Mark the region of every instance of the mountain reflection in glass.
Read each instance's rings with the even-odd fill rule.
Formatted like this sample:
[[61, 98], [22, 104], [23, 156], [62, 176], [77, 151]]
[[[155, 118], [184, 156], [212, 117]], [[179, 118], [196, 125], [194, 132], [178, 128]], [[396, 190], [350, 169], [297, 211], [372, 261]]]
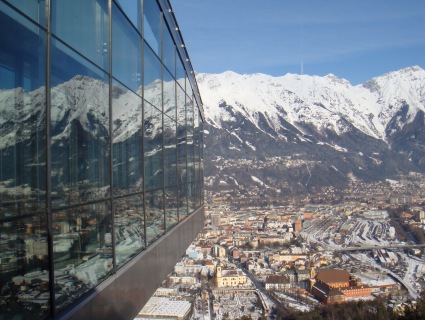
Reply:
[[144, 181], [146, 190], [150, 190], [160, 188], [163, 186], [163, 154], [162, 150], [163, 144], [163, 132], [162, 115], [161, 111], [152, 106], [148, 103], [145, 103], [144, 108], [144, 122], [143, 126], [144, 130], [144, 175], [145, 179]]
[[112, 91], [113, 143], [113, 189], [116, 195], [121, 195], [143, 191], [143, 150], [142, 118], [143, 114], [142, 109], [142, 98], [114, 80]]
[[54, 207], [80, 203], [104, 198], [108, 195], [110, 182], [109, 171], [109, 88], [107, 75], [84, 59], [78, 56], [57, 41], [53, 41], [52, 54], [51, 112], [51, 142], [52, 164], [52, 203]]
[[89, 295], [101, 289], [98, 285], [114, 274], [118, 274], [126, 264], [144, 256], [139, 254], [201, 206], [202, 148], [201, 119], [188, 76], [189, 65], [182, 54], [181, 43], [174, 43], [176, 30], [169, 24], [157, 1], [57, 0], [2, 0], [0, 6], [0, 82], [0, 320], [52, 319], [71, 310]]

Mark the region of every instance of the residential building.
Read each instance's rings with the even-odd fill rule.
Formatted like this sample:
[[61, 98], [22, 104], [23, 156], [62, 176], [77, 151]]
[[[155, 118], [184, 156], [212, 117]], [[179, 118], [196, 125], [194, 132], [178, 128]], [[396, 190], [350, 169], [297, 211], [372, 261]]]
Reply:
[[[0, 319], [133, 319], [173, 268], [204, 224], [203, 169], [203, 108], [191, 62], [169, 0], [147, 1], [100, 0], [44, 1], [28, 1], [0, 0], [0, 214]], [[15, 298], [8, 298], [11, 291]]]

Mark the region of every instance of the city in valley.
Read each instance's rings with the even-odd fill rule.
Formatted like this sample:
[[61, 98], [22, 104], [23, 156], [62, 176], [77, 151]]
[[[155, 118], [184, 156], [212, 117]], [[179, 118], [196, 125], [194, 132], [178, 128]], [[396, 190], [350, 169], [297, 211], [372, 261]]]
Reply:
[[424, 237], [425, 219], [425, 184], [422, 176], [411, 175], [396, 181], [389, 180], [379, 183], [367, 184], [354, 180], [346, 191], [328, 189], [309, 197], [272, 198], [256, 190], [255, 196], [269, 205], [255, 206], [244, 206], [245, 195], [231, 194], [227, 191], [206, 191], [206, 219], [205, 228], [188, 248], [185, 255], [139, 314], [139, 318], [158, 316], [168, 317], [173, 316], [189, 319], [264, 319], [281, 318], [290, 313], [311, 311], [316, 308], [362, 300], [380, 300], [390, 312], [402, 314], [406, 307], [413, 307], [425, 287]]

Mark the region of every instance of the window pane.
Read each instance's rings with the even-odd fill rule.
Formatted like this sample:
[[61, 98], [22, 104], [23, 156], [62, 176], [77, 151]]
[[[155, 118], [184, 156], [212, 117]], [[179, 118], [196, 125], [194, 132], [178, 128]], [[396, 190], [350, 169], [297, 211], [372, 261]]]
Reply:
[[53, 206], [61, 206], [81, 203], [106, 197], [109, 193], [110, 178], [109, 173], [109, 95], [108, 76], [92, 65], [66, 48], [57, 41], [52, 41], [52, 49], [51, 58], [52, 62], [51, 73], [52, 77], [51, 90], [51, 133], [52, 199]]
[[147, 103], [145, 103], [144, 114], [144, 152], [145, 186], [146, 190], [160, 188], [163, 186], [163, 165], [162, 148], [163, 142], [162, 119], [162, 114], [159, 110]]
[[193, 131], [193, 124], [194, 126], [193, 119], [194, 119], [193, 112], [193, 103], [191, 99], [187, 96], [186, 99], [186, 118], [187, 130], [192, 131]]
[[191, 214], [195, 209], [195, 196], [196, 192], [195, 187], [195, 183], [193, 182], [188, 182], [187, 186], [188, 198], [188, 214]]
[[176, 78], [177, 82], [183, 89], [184, 91], [185, 87], [185, 75], [186, 77], [184, 66], [183, 68], [183, 64], [179, 56], [177, 54], [176, 67]]
[[177, 140], [177, 151], [178, 157], [177, 170], [178, 182], [179, 184], [186, 183], [187, 179], [187, 144], [187, 140], [185, 127], [179, 124], [178, 123]]
[[159, 109], [162, 110], [162, 85], [161, 81], [162, 77], [161, 72], [161, 64], [157, 56], [153, 53], [145, 43], [144, 58], [144, 99], [146, 100]]
[[165, 189], [165, 217], [166, 229], [168, 230], [172, 228], [173, 226], [177, 224], [178, 220], [178, 209], [177, 186], [173, 186], [175, 187], [170, 187]]
[[50, 295], [48, 290], [49, 286], [48, 257], [47, 234], [47, 219], [42, 219], [38, 216], [31, 218], [0, 223], [0, 315], [0, 319], [45, 319], [49, 312], [49, 303]]
[[93, 288], [108, 276], [113, 269], [112, 248], [111, 219], [111, 207], [109, 202], [102, 202], [53, 213], [53, 242], [55, 277], [56, 305], [57, 311], [61, 310], [68, 305], [74, 302], [76, 298]]
[[186, 217], [188, 212], [188, 208], [187, 189], [186, 184], [180, 184], [178, 187], [178, 192], [179, 200], [178, 198], [179, 216], [179, 221], [180, 221]]
[[45, 0], [5, 0], [10, 3], [41, 25], [44, 26], [46, 25], [46, 4]]
[[135, 29], [130, 24], [119, 9], [113, 4], [112, 39], [113, 50], [112, 55], [112, 64], [113, 76], [125, 84], [134, 91], [142, 95], [141, 90], [141, 80], [142, 76], [141, 59], [142, 42], [141, 38]]
[[164, 174], [165, 186], [171, 186], [177, 184], [177, 164], [176, 141], [176, 122], [168, 117], [164, 115]]
[[194, 151], [193, 138], [193, 134], [189, 131], [187, 131], [187, 178], [188, 182], [194, 181], [194, 174], [193, 170], [194, 170], [193, 166], [194, 160]]
[[139, 0], [116, 0], [126, 15], [131, 21], [135, 27], [139, 29], [141, 33], [141, 1]]
[[181, 86], [177, 86], [177, 91], [176, 89], [177, 97], [177, 101], [176, 99], [177, 107], [177, 119], [180, 124], [185, 125], [186, 123], [186, 96], [184, 92], [180, 87]]
[[46, 149], [45, 124], [46, 110], [45, 87], [45, 33], [0, 2], [0, 28], [8, 32], [0, 32], [0, 166], [0, 201], [2, 205], [0, 212], [0, 219], [17, 215], [27, 214], [45, 209], [46, 174], [45, 157]]
[[164, 199], [163, 190], [150, 191], [146, 193], [145, 205], [146, 211], [146, 236], [147, 244], [149, 245], [152, 243], [164, 233]]
[[161, 27], [161, 12], [156, 2], [157, 1], [143, 1], [144, 11], [144, 38], [159, 57], [160, 53], [160, 47], [161, 39], [160, 33]]
[[175, 76], [175, 45], [173, 41], [172, 37], [168, 28], [164, 22], [164, 26], [163, 31], [164, 29], [163, 38], [164, 43], [163, 46], [163, 60], [164, 64], [172, 75]]
[[176, 85], [174, 80], [169, 73], [165, 70], [164, 71], [164, 76], [163, 89], [164, 113], [173, 119], [176, 119]]
[[121, 266], [135, 255], [140, 252], [145, 248], [144, 222], [143, 205], [143, 194], [117, 199], [114, 202], [115, 219], [114, 217], [115, 231], [115, 250], [117, 266]]
[[84, 0], [62, 1], [58, 0], [52, 0], [51, 8], [52, 20], [52, 33], [57, 36], [98, 65], [107, 70], [109, 69], [108, 34], [108, 0], [94, 0], [90, 1]]
[[115, 195], [134, 193], [143, 190], [143, 174], [142, 117], [142, 99], [131, 91], [122, 86], [118, 82], [114, 82], [112, 90], [113, 124], [113, 186]]

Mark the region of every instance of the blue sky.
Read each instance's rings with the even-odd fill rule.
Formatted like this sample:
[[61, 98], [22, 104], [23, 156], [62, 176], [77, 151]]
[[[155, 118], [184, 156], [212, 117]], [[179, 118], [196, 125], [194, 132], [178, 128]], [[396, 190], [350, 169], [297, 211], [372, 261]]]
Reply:
[[359, 84], [384, 73], [415, 65], [425, 68], [425, 0], [359, 0], [355, 1], [343, 0], [170, 0], [181, 30], [194, 68], [197, 72], [218, 73], [230, 70], [240, 73], [262, 73], [279, 76], [289, 73], [316, 75], [322, 76], [331, 73], [348, 80], [353, 84]]

